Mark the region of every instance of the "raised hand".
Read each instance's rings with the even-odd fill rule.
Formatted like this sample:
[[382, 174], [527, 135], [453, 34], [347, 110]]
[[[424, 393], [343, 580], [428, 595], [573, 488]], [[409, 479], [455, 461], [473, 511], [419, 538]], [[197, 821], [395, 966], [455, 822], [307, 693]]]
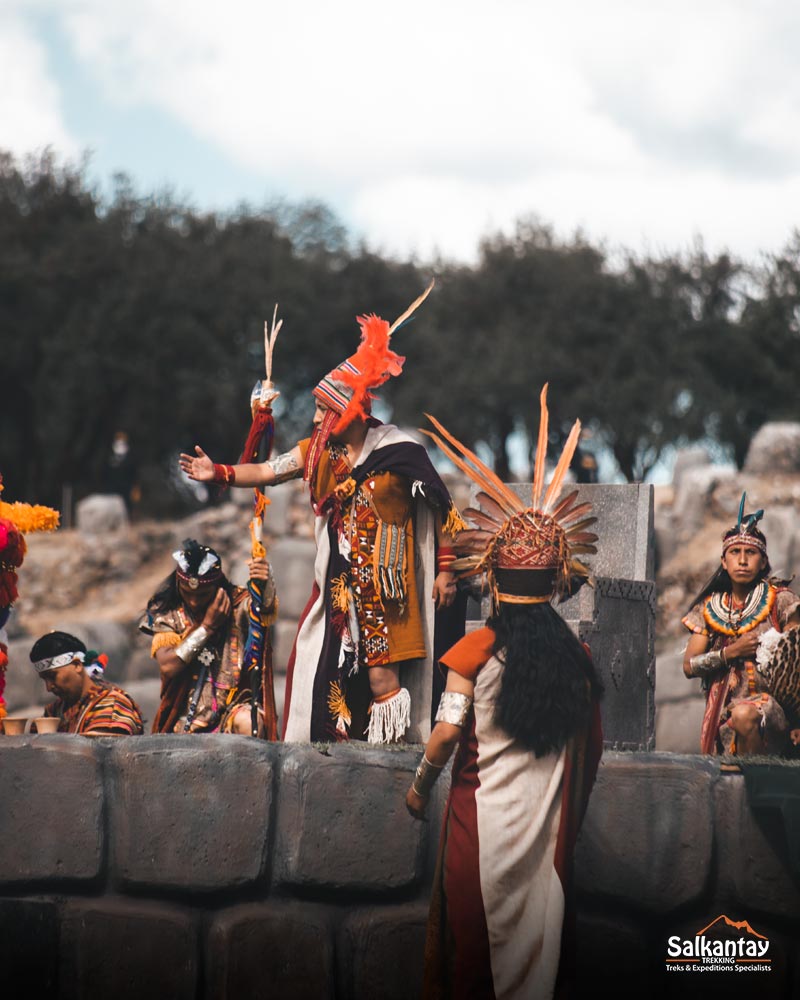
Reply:
[[269, 579], [269, 565], [266, 557], [251, 558], [248, 563], [249, 578], [255, 580], [261, 580], [265, 581]]
[[204, 627], [212, 631], [219, 629], [226, 624], [231, 610], [231, 601], [227, 594], [223, 588], [219, 588], [215, 596], [205, 612], [202, 623]]
[[210, 482], [214, 480], [214, 463], [198, 444], [195, 448], [196, 455], [194, 456], [183, 453], [179, 455], [179, 464], [182, 471], [192, 479], [199, 482]]

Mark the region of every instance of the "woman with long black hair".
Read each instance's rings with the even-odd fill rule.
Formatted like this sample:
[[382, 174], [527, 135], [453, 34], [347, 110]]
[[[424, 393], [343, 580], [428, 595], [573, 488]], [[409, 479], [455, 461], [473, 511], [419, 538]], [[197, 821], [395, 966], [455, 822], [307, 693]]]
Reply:
[[571, 857], [603, 747], [598, 703], [602, 692], [589, 653], [551, 605], [588, 575], [575, 554], [595, 551], [588, 504], [576, 504], [577, 491], [560, 501], [560, 489], [579, 430], [577, 422], [547, 491], [543, 483], [547, 414], [543, 391], [540, 442], [534, 474], [533, 505], [529, 508], [471, 453], [438, 425], [437, 443], [483, 490], [477, 495], [482, 509], [464, 511], [479, 527], [461, 535], [457, 545], [468, 553], [454, 565], [463, 575], [486, 574], [494, 608], [484, 627], [469, 633], [440, 659], [448, 677], [434, 728], [406, 799], [409, 812], [422, 819], [435, 780], [457, 746], [432, 898], [426, 947], [424, 997], [546, 999], [571, 980], [573, 917], [571, 906]]

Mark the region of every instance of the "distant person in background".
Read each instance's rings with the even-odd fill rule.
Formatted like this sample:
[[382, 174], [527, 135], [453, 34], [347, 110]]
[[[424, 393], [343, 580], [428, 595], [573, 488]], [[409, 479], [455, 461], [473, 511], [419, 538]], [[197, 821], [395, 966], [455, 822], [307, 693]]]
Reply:
[[143, 733], [143, 723], [140, 710], [133, 700], [124, 690], [105, 680], [104, 675], [107, 657], [88, 651], [86, 645], [78, 638], [66, 632], [54, 631], [39, 638], [30, 650], [30, 660], [51, 695], [55, 695], [57, 700], [45, 708], [44, 716], [59, 718], [59, 732], [81, 735], [139, 735]]
[[140, 494], [137, 478], [137, 472], [135, 460], [130, 445], [128, 434], [122, 430], [118, 430], [114, 436], [106, 463], [104, 489], [106, 493], [122, 496], [129, 514], [134, 504], [138, 502]]
[[697, 596], [682, 622], [692, 634], [685, 650], [683, 669], [688, 678], [701, 678], [706, 695], [706, 705], [701, 731], [701, 752], [708, 754], [775, 754], [789, 751], [800, 742], [800, 720], [788, 717], [784, 708], [771, 694], [769, 684], [757, 661], [761, 637], [771, 629], [782, 632], [800, 625], [800, 598], [786, 586], [787, 582], [771, 578], [766, 538], [756, 525], [763, 515], [763, 509], [749, 515], [744, 512], [745, 497], [743, 493], [737, 524], [724, 533], [722, 546], [721, 565]]
[[[225, 733], [252, 734], [252, 680], [243, 671], [250, 627], [251, 598], [248, 589], [233, 584], [223, 573], [220, 557], [214, 550], [190, 538], [172, 555], [178, 565], [150, 600], [138, 628], [152, 638], [151, 653], [159, 665], [162, 683], [161, 702], [153, 724], [153, 733]], [[277, 612], [277, 599], [268, 561], [264, 558], [249, 560], [250, 579], [265, 582], [259, 621], [265, 629], [274, 622]], [[278, 737], [271, 669], [257, 692], [258, 735], [274, 740]]]
[[597, 459], [592, 449], [585, 446], [585, 441], [592, 437], [591, 431], [584, 430], [575, 451], [574, 459], [572, 466], [575, 471], [575, 476], [578, 483], [594, 484], [598, 482], [598, 466]]

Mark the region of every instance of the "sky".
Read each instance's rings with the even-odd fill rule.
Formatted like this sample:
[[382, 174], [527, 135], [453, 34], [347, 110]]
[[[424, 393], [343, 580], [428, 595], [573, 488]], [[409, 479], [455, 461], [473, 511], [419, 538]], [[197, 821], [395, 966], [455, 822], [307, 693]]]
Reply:
[[64, 160], [90, 153], [89, 176], [106, 190], [115, 172], [127, 172], [141, 194], [166, 188], [200, 209], [229, 210], [244, 200], [255, 207], [279, 200], [327, 203], [355, 238], [386, 255], [471, 262], [484, 235], [513, 231], [517, 220], [535, 216], [566, 240], [579, 231], [598, 245], [656, 254], [689, 251], [700, 238], [710, 253], [727, 250], [750, 262], [785, 245], [800, 217], [800, 6], [788, 0], [561, 0], [558, 4], [536, 0], [407, 0], [403, 3], [238, 0], [0, 0], [0, 147], [18, 157], [50, 147]]

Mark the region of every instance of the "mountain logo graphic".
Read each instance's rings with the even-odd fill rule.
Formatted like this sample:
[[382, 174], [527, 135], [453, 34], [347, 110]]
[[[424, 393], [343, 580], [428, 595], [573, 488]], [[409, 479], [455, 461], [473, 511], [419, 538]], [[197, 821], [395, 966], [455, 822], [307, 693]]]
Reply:
[[765, 936], [755, 931], [747, 920], [738, 921], [734, 921], [722, 913], [712, 922], [702, 929], [696, 932], [696, 937], [706, 934], [714, 928], [721, 930], [725, 928], [729, 928], [735, 930], [743, 930], [757, 938], [767, 940]]

